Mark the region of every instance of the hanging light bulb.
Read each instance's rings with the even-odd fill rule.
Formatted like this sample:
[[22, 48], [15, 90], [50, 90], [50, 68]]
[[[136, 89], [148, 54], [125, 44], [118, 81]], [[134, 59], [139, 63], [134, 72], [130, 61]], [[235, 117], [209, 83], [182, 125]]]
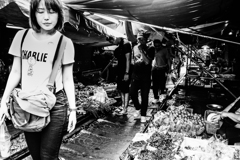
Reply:
[[238, 37], [239, 35], [239, 29], [238, 31], [237, 29], [236, 34], [235, 36]]

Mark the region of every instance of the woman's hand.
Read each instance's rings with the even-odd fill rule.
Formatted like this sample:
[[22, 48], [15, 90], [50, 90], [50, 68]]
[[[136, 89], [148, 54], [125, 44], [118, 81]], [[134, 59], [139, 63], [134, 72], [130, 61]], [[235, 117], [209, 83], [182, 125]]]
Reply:
[[70, 111], [69, 118], [68, 127], [67, 131], [70, 133], [71, 132], [75, 129], [77, 120], [76, 115], [76, 111]]
[[129, 79], [129, 74], [127, 73], [125, 73], [124, 78], [123, 80], [126, 81], [130, 80]]
[[222, 119], [226, 117], [228, 117], [228, 112], [224, 111], [220, 112], [220, 115]]

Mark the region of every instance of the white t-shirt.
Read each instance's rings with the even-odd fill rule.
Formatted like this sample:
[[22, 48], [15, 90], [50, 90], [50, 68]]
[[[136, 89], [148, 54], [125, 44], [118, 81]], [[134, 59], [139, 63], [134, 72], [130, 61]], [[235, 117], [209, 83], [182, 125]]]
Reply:
[[[49, 78], [52, 70], [54, 57], [57, 46], [61, 33], [57, 32], [49, 38], [44, 40], [40, 40], [36, 39], [33, 35], [34, 30], [30, 29], [29, 30], [24, 40], [22, 48], [22, 83], [22, 90], [27, 91], [33, 91], [37, 89], [40, 89], [44, 87], [48, 84]], [[18, 31], [13, 40], [8, 53], [14, 56], [21, 57], [20, 52], [20, 46], [23, 34], [25, 30]], [[72, 41], [67, 37], [67, 43], [64, 52], [62, 63], [64, 65], [74, 63], [74, 47]], [[55, 82], [56, 88], [56, 92], [63, 89], [62, 76], [62, 66], [58, 71]]]

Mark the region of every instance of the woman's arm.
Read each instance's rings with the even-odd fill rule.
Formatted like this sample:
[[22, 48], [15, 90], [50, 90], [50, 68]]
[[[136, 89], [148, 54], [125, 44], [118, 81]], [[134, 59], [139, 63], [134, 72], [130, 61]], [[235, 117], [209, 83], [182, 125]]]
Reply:
[[75, 129], [76, 121], [76, 109], [75, 92], [75, 87], [73, 79], [73, 64], [66, 64], [68, 65], [63, 65], [63, 84], [69, 104], [70, 111], [68, 127], [68, 131], [71, 132]]
[[69, 65], [64, 65], [63, 68], [63, 83], [64, 89], [66, 93], [69, 103], [69, 108], [76, 108], [75, 99], [75, 88], [73, 78], [73, 64], [67, 64]]
[[172, 66], [172, 56], [170, 55], [173, 55], [171, 49], [167, 49], [166, 47], [166, 56], [168, 68], [168, 73], [170, 73]]
[[132, 54], [128, 53], [126, 55], [125, 53], [126, 61], [126, 71], [124, 72], [129, 73], [130, 67], [130, 55]]
[[240, 123], [240, 115], [238, 114], [233, 113], [229, 112], [221, 112], [220, 116], [222, 117], [220, 118], [226, 118], [227, 117], [231, 119], [235, 122]]
[[7, 103], [9, 99], [9, 97], [13, 89], [19, 84], [21, 77], [21, 68], [20, 57], [18, 57], [14, 56], [12, 68], [8, 78], [6, 86], [1, 100], [1, 106], [0, 119], [4, 113], [6, 115], [9, 120], [10, 118], [10, 117], [8, 113]]
[[130, 56], [131, 54], [130, 53], [126, 53], [125, 55], [126, 59], [126, 68], [124, 78], [125, 82], [126, 81], [130, 78], [129, 77], [130, 72], [129, 74], [130, 68]]
[[238, 97], [235, 101], [228, 105], [223, 111], [228, 112], [235, 104], [237, 102], [240, 100], [240, 97]]

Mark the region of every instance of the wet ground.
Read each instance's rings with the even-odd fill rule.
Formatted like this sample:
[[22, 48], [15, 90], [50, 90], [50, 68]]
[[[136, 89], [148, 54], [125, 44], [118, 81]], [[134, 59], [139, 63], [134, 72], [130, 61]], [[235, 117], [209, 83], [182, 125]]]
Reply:
[[[109, 116], [104, 119], [98, 119], [95, 123], [91, 124], [89, 128], [82, 130], [71, 138], [65, 143], [63, 143], [61, 147], [60, 154], [63, 157], [67, 160], [91, 160], [89, 159], [98, 160], [118, 160], [122, 153], [126, 150], [136, 133], [140, 132], [145, 128], [145, 124], [140, 122], [140, 120], [135, 120], [133, 116], [135, 109], [131, 104], [128, 109], [128, 115], [121, 116], [115, 115]], [[153, 109], [149, 109], [147, 114], [149, 118], [152, 116]]]
[[[71, 138], [65, 143], [62, 144], [60, 152], [60, 156], [61, 156], [67, 160], [119, 160], [124, 151], [127, 149], [130, 144], [136, 133], [143, 132], [146, 127], [147, 123], [141, 123], [139, 119], [135, 120], [133, 115], [136, 111], [132, 103], [130, 103], [128, 109], [128, 114], [123, 116], [119, 116], [117, 115], [111, 114], [107, 116], [103, 119], [99, 119], [92, 124], [91, 124], [89, 128], [82, 130]], [[162, 106], [161, 103], [157, 104], [152, 104], [153, 99], [153, 95], [152, 90], [150, 90], [149, 97], [149, 107], [147, 113], [147, 119], [149, 120], [154, 114], [157, 110], [158, 107]], [[167, 88], [170, 89], [174, 86], [172, 82], [167, 82]], [[163, 101], [165, 97], [161, 96], [159, 101]]]

